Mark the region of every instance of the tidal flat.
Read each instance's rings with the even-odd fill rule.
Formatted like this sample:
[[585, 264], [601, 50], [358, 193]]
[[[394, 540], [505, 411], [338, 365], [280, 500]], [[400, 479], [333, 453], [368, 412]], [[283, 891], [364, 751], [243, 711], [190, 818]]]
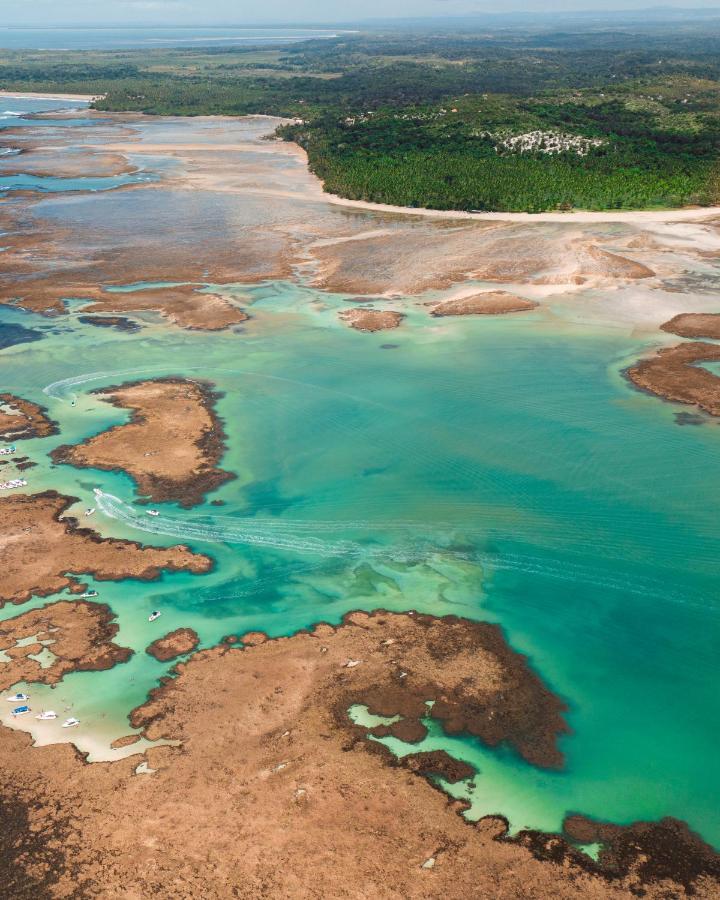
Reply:
[[[350, 859], [336, 822], [356, 809], [368, 861], [334, 873], [376, 893], [393, 878], [403, 896], [428, 896], [428, 877], [448, 897], [510, 875], [542, 895], [627, 897], [638, 882], [651, 898], [667, 888], [717, 897], [720, 771], [717, 761], [718, 527], [720, 430], [711, 415], [695, 428], [679, 427], [677, 413], [697, 413], [695, 402], [670, 402], [633, 386], [628, 369], [685, 339], [660, 327], [678, 315], [715, 313], [720, 221], [712, 213], [686, 221], [618, 215], [615, 220], [474, 220], [358, 208], [327, 199], [296, 147], [268, 139], [276, 120], [115, 116], [77, 109], [7, 121], [0, 146], [27, 150], [36, 167], [50, 144], [58, 168], [41, 187], [9, 181], [0, 204], [1, 324], [31, 329], [43, 339], [13, 343], [0, 350], [3, 392], [41, 410], [59, 429], [22, 438], [0, 472], [9, 479], [21, 454], [34, 462], [25, 487], [0, 499], [17, 518], [16, 543], [3, 543], [23, 593], [0, 609], [0, 630], [19, 616], [73, 599], [63, 579], [85, 584], [115, 616], [112, 641], [125, 650], [122, 665], [87, 672], [68, 667], [55, 685], [20, 680], [8, 689], [30, 693], [32, 709], [69, 708], [82, 724], [73, 730], [1, 709], [2, 796], [31, 821], [48, 838], [28, 876], [51, 897], [67, 888], [68, 866], [54, 848], [66, 825], [36, 799], [37, 784], [59, 803], [72, 784], [80, 834], [114, 848], [142, 889], [164, 895], [155, 855], [94, 811], [111, 790], [169, 854], [160, 872], [198, 885], [208, 860], [187, 858], [181, 832], [152, 824], [137, 783], [149, 778], [155, 800], [192, 786], [192, 804], [207, 804], [201, 835], [214, 842], [220, 816], [234, 842], [253, 842], [246, 823], [264, 811], [260, 848], [235, 872], [212, 860], [222, 878], [297, 893], [296, 863], [332, 839], [339, 859]], [[142, 504], [135, 475], [157, 457], [78, 468], [57, 448], [101, 446], [131, 422], [129, 409], [103, 399], [118, 384], [162, 385], [169, 378], [211, 386], [223, 449], [212, 458], [222, 473], [188, 510], [168, 495]], [[76, 536], [81, 559], [63, 570], [62, 540], [48, 572], [55, 594], [25, 578], [22, 542], [44, 545], [31, 515], [18, 519], [18, 498], [50, 510], [41, 527]], [[108, 540], [140, 542], [158, 563], [153, 582], [113, 559], [113, 573], [97, 571], [99, 547], [124, 553]], [[144, 651], [180, 629], [193, 636], [175, 682], [164, 680], [176, 662]], [[406, 724], [386, 732], [353, 724], [347, 711], [354, 703]], [[393, 335], [351, 327], [354, 309], [393, 314]], [[140, 453], [161, 451], [163, 478], [172, 467], [172, 429], [166, 425]], [[524, 301], [489, 314], [476, 298], [501, 294]], [[474, 645], [478, 622], [500, 626], [491, 645]], [[86, 877], [114, 878], [91, 853], [82, 863]], [[329, 779], [322, 787], [311, 763], [318, 744]], [[230, 744], [239, 775], [236, 783], [221, 775]], [[720, 378], [703, 368], [703, 389], [720, 397]], [[162, 569], [179, 547], [190, 572]], [[22, 175], [22, 154], [8, 155], [8, 180]], [[522, 739], [516, 731], [531, 707], [540, 713]], [[102, 317], [139, 327], [96, 327]], [[162, 808], [179, 823], [191, 810]]]

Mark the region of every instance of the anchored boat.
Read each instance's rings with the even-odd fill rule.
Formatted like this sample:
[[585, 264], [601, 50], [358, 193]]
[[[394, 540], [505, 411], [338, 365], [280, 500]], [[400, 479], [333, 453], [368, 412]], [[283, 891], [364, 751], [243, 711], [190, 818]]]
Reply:
[[79, 726], [80, 722], [77, 718], [71, 717], [64, 721], [61, 727], [66, 728], [74, 727]]
[[23, 702], [29, 700], [30, 696], [24, 693], [17, 693], [12, 696], [5, 698], [10, 702]]
[[159, 611], [153, 611], [150, 615], [148, 619], [149, 622], [153, 622], [157, 620], [161, 615], [162, 613]]
[[36, 719], [41, 720], [53, 720], [57, 718], [57, 713], [53, 711], [44, 711], [37, 715], [36, 714]]
[[23, 705], [15, 708], [10, 712], [13, 717], [19, 717], [27, 714], [31, 712], [31, 708], [27, 705]]

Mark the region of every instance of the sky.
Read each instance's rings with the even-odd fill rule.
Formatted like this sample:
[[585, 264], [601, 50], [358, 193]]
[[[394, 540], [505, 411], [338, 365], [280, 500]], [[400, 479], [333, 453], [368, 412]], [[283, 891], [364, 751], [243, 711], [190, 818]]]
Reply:
[[[265, 0], [260, 4], [246, 0], [0, 0], [0, 24], [5, 25], [73, 25], [148, 24], [169, 26], [277, 23], [339, 23], [373, 18], [472, 15], [490, 12], [637, 9], [658, 5], [649, 0], [506, 0], [502, 3], [473, 0], [339, 0]], [[713, 8], [720, 6], [719, 0], [673, 0], [672, 7]]]

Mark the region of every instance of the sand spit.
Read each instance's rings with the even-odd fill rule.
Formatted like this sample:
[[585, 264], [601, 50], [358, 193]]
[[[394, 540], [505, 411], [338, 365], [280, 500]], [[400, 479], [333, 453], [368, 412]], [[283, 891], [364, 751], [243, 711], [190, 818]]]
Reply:
[[503, 291], [494, 291], [492, 292], [482, 292], [472, 295], [440, 302], [431, 306], [430, 314], [435, 317], [475, 315], [498, 315], [531, 310], [539, 306], [536, 302], [525, 299], [511, 293]]
[[[350, 720], [346, 710], [353, 703], [415, 704], [422, 691], [450, 706], [474, 700], [477, 719], [498, 718], [510, 735], [519, 709], [536, 705], [525, 737], [554, 745], [562, 704], [549, 694], [523, 660], [506, 646], [498, 627], [461, 620], [378, 612], [350, 614], [338, 629], [325, 624], [290, 638], [254, 641], [243, 650], [226, 645], [196, 654], [133, 715], [150, 736], [167, 736], [185, 741], [181, 747], [161, 746], [118, 762], [87, 765], [67, 744], [29, 749], [30, 738], [23, 733], [0, 728], [0, 799], [4, 813], [0, 873], [7, 892], [53, 898], [93, 891], [109, 896], [198, 897], [377, 897], [381, 898], [480, 897], [626, 900], [641, 891], [649, 900], [686, 896], [686, 882], [703, 899], [718, 895], [717, 857], [678, 822], [634, 829], [639, 844], [612, 838], [616, 854], [597, 864], [557, 837], [528, 832], [508, 841], [505, 821], [493, 816], [472, 825], [459, 815], [463, 808], [425, 778], [439, 774], [451, 781], [471, 776], [472, 769], [441, 752], [411, 754], [398, 761]], [[133, 775], [141, 759], [155, 772], [149, 776]]]
[[343, 311], [339, 315], [340, 320], [353, 329], [366, 332], [375, 332], [397, 328], [401, 323], [404, 317], [402, 313], [396, 311], [372, 309], [358, 307]]
[[191, 652], [196, 649], [199, 643], [199, 637], [193, 629], [187, 628], [178, 628], [155, 641], [146, 648], [146, 652], [159, 661], [166, 662]]
[[121, 749], [127, 746], [133, 745], [141, 740], [141, 736], [137, 734], [129, 734], [116, 739], [110, 743], [111, 749]]
[[[108, 669], [129, 659], [133, 652], [112, 642], [118, 631], [118, 625], [113, 622], [114, 614], [108, 606], [84, 601], [61, 601], [39, 609], [34, 609], [0, 623], [0, 651], [10, 658], [10, 662], [0, 662], [0, 690], [4, 690], [21, 681], [49, 684], [55, 684], [70, 672]], [[32, 657], [42, 653], [46, 648], [52, 656], [50, 664], [43, 668], [39, 660]], [[17, 644], [32, 637], [32, 643]]]
[[684, 313], [677, 316], [660, 326], [662, 330], [682, 337], [695, 338], [704, 338], [720, 340], [720, 314], [708, 313]]
[[47, 416], [47, 411], [44, 407], [10, 393], [0, 393], [0, 440], [13, 441], [29, 438], [38, 438], [59, 433], [57, 424]]
[[0, 97], [4, 97], [14, 99], [34, 99], [63, 100], [89, 102], [93, 102], [100, 99], [103, 99], [105, 95], [80, 94], [64, 93], [23, 92], [0, 90]]
[[701, 362], [720, 361], [720, 345], [703, 342], [689, 342], [658, 350], [654, 356], [640, 361], [627, 371], [628, 378], [640, 388], [668, 400], [694, 405], [715, 416], [720, 416], [720, 377], [701, 367]]
[[89, 574], [100, 580], [122, 580], [126, 578], [153, 580], [159, 577], [162, 570], [204, 573], [212, 569], [212, 562], [208, 557], [194, 553], [184, 546], [161, 548], [147, 547], [128, 540], [105, 539], [91, 529], [78, 527], [77, 519], [60, 517], [77, 499], [47, 491], [36, 495], [14, 494], [0, 498], [0, 568], [3, 572], [0, 588], [0, 605], [7, 603], [23, 603], [33, 595], [46, 596], [67, 589], [77, 593], [82, 591], [82, 575]]
[[136, 481], [139, 493], [154, 502], [175, 501], [186, 507], [200, 503], [206, 494], [235, 476], [216, 467], [225, 449], [222, 424], [213, 410], [218, 396], [209, 384], [176, 377], [128, 383], [95, 391], [95, 395], [117, 407], [130, 410], [132, 414], [129, 422], [109, 429], [77, 445], [62, 445], [52, 452], [52, 460], [83, 468], [87, 467], [111, 471], [124, 470]]

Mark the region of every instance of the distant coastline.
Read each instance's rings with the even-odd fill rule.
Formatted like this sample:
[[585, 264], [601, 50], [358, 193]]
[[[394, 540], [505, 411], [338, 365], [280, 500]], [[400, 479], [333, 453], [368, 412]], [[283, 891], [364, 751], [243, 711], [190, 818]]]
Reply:
[[5, 97], [11, 99], [42, 99], [62, 101], [64, 100], [73, 101], [80, 101], [90, 103], [103, 98], [105, 94], [82, 94], [47, 92], [24, 92], [0, 90], [0, 97]]

